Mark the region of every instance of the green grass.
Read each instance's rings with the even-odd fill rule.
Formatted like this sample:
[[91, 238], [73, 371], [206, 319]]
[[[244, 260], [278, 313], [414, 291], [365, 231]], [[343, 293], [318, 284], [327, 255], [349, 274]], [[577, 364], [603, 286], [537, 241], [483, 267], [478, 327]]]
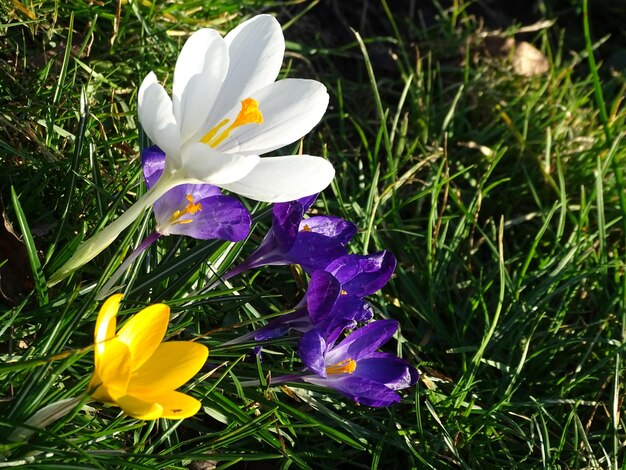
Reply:
[[[372, 410], [315, 387], [241, 387], [239, 381], [299, 369], [295, 336], [266, 345], [262, 363], [257, 362], [250, 345], [220, 346], [266, 318], [289, 310], [299, 301], [306, 283], [300, 269], [268, 268], [232, 280], [232, 288], [204, 289], [215, 277], [255, 248], [270, 223], [265, 208], [248, 201], [257, 222], [247, 243], [238, 244], [167, 237], [148, 250], [125, 277], [124, 318], [151, 302], [164, 301], [172, 307], [171, 337], [196, 338], [211, 348], [210, 362], [187, 387], [203, 404], [203, 412], [185, 421], [140, 422], [119, 414], [117, 409], [92, 402], [93, 412], [76, 411], [20, 444], [0, 440], [8, 464], [44, 468], [189, 468], [191, 462], [216, 461], [219, 468], [252, 466], [312, 468], [624, 468], [623, 378], [626, 329], [626, 224], [622, 170], [626, 159], [623, 69], [611, 69], [605, 51], [619, 49], [619, 41], [598, 18], [626, 13], [624, 8], [590, 5], [591, 28], [585, 40], [581, 2], [538, 2], [545, 19], [569, 19], [526, 35], [550, 60], [547, 74], [524, 78], [513, 73], [510, 58], [487, 53], [475, 4], [457, 2], [449, 9], [433, 3], [408, 18], [409, 3], [364, 2], [198, 2], [127, 2], [117, 14], [117, 2], [22, 2], [33, 18], [10, 3], [0, 8], [0, 188], [3, 207], [23, 241], [24, 257], [4, 249], [5, 266], [29, 272], [27, 277], [3, 273], [0, 322], [0, 435], [8, 435], [14, 426], [48, 403], [82, 393], [93, 369], [91, 343], [98, 304], [96, 291], [154, 225], [148, 213], [102, 254], [61, 284], [49, 289], [44, 282], [85, 239], [121, 213], [144, 192], [138, 159], [139, 148], [146, 143], [137, 128], [136, 96], [139, 83], [150, 69], [170, 84], [176, 57], [188, 33], [206, 25], [226, 32], [248, 16], [261, 12], [275, 13], [286, 27], [285, 75], [318, 79], [328, 87], [332, 103], [322, 123], [302, 142], [306, 153], [328, 156], [338, 175], [314, 209], [353, 220], [360, 229], [350, 249], [359, 254], [389, 248], [400, 261], [393, 280], [372, 300], [379, 318], [397, 318], [402, 328], [391, 348], [419, 368], [423, 377], [395, 408]], [[498, 33], [512, 38], [520, 24]]]

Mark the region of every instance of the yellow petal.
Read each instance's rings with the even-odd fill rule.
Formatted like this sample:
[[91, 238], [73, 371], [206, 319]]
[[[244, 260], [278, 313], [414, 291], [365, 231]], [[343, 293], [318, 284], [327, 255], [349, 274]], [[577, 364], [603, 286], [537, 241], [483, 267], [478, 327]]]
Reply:
[[113, 400], [109, 393], [108, 394], [108, 389], [104, 386], [101, 378], [97, 372], [95, 369], [87, 388], [87, 393], [89, 393], [93, 399], [98, 401], [107, 403], [111, 403]]
[[162, 413], [160, 417], [170, 419], [183, 419], [192, 416], [198, 412], [201, 406], [201, 402], [190, 396], [180, 392], [174, 391], [165, 391], [146, 395], [141, 395], [140, 398], [146, 401], [153, 401], [162, 407]]
[[115, 399], [116, 395], [125, 395], [131, 375], [131, 355], [128, 346], [117, 338], [113, 338], [105, 342], [104, 353], [100, 356], [100, 360], [96, 365], [95, 371], [90, 384], [90, 388], [97, 387], [92, 393], [92, 397], [97, 400], [107, 402]]
[[169, 321], [169, 306], [162, 304], [155, 304], [145, 308], [128, 320], [118, 332], [117, 337], [128, 346], [132, 359], [132, 371], [137, 370], [143, 363], [147, 361], [157, 348], [161, 342], [166, 332]]
[[117, 397], [115, 401], [118, 406], [128, 415], [135, 418], [145, 420], [153, 420], [162, 417], [163, 411], [163, 407], [155, 401], [151, 400], [146, 400], [142, 397], [138, 397], [130, 395], [122, 395], [124, 396]]
[[[114, 403], [114, 399], [110, 396], [109, 389], [105, 385], [101, 384], [102, 385], [96, 386], [91, 393], [91, 398], [97, 401], [105, 403]], [[87, 390], [91, 390], [91, 384], [89, 389]]]
[[133, 373], [128, 388], [128, 393], [137, 394], [154, 390], [174, 390], [190, 380], [204, 365], [208, 356], [208, 348], [202, 344], [181, 341], [177, 342], [173, 341], [160, 344], [152, 356], [138, 369]]
[[99, 355], [102, 354], [105, 347], [105, 341], [115, 336], [116, 322], [116, 316], [118, 312], [120, 302], [123, 297], [122, 293], [110, 297], [105, 301], [100, 310], [97, 319], [94, 333], [95, 351], [95, 361], [98, 362]]

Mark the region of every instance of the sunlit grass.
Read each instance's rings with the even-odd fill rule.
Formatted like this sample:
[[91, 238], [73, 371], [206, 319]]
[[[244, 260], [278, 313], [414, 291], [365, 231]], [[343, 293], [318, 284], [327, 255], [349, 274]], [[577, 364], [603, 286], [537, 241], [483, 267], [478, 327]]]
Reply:
[[[279, 15], [288, 41], [284, 75], [321, 79], [331, 94], [331, 105], [323, 122], [301, 143], [306, 153], [328, 156], [337, 169], [337, 179], [317, 202], [314, 211], [346, 217], [360, 228], [350, 248], [355, 254], [390, 249], [400, 261], [392, 281], [372, 300], [378, 318], [396, 318], [401, 324], [394, 351], [420, 368], [422, 379], [397, 407], [375, 411], [314, 387], [240, 387], [240, 381], [277, 376], [300, 367], [292, 336], [265, 346], [262, 363], [252, 352], [252, 345], [220, 346], [267, 318], [293, 309], [307, 285], [299, 268], [267, 267], [210, 291], [214, 279], [253, 250], [269, 227], [267, 208], [248, 201], [256, 222], [248, 242], [238, 244], [167, 237], [145, 252], [122, 279], [125, 295], [121, 317], [127, 317], [151, 302], [163, 301], [172, 307], [171, 335], [203, 342], [211, 349], [209, 363], [186, 390], [203, 402], [203, 412], [183, 422], [139, 422], [120, 414], [117, 408], [94, 404], [93, 411], [76, 411], [22, 443], [1, 442], [0, 449], [10, 462], [59, 468], [189, 468], [190, 462], [215, 461], [220, 467], [262, 461], [273, 467], [454, 468], [617, 468], [623, 459], [624, 428], [622, 423], [624, 311], [624, 210], [618, 174], [625, 162], [622, 72], [588, 61], [590, 52], [600, 56], [602, 31], [592, 29], [585, 48], [569, 51], [569, 37], [584, 37], [581, 16], [574, 31], [548, 24], [525, 35], [548, 58], [549, 72], [528, 78], [514, 74], [509, 55], [489, 53], [484, 44], [486, 31], [467, 4], [445, 9], [435, 4], [410, 18], [408, 8], [372, 1], [365, 12], [354, 2], [250, 2], [119, 2], [59, 2], [15, 2], [0, 9], [0, 138], [2, 205], [24, 243], [24, 258], [1, 253], [30, 276], [2, 275], [0, 401], [2, 436], [45, 404], [82, 393], [92, 372], [91, 338], [99, 302], [94, 301], [99, 288], [154, 225], [147, 212], [110, 248], [67, 280], [50, 289], [44, 282], [85, 238], [119, 215], [144, 192], [137, 152], [147, 142], [137, 129], [136, 92], [142, 77], [152, 69], [169, 84], [176, 57], [188, 33], [206, 25], [226, 32], [251, 13], [268, 12]], [[515, 36], [518, 26], [499, 32], [501, 39]]]

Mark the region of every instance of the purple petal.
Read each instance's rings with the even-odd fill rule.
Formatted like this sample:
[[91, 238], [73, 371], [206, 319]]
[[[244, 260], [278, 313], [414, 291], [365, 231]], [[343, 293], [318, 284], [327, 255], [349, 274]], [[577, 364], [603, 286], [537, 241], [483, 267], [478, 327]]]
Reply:
[[298, 345], [298, 353], [303, 363], [310, 369], [322, 377], [326, 377], [326, 373], [324, 355], [326, 351], [326, 342], [321, 332], [317, 329], [314, 329], [304, 334], [301, 338]]
[[254, 268], [270, 265], [282, 265], [293, 264], [294, 262], [288, 254], [298, 235], [298, 227], [301, 217], [299, 204], [296, 202], [274, 204], [272, 217], [273, 221], [271, 229], [266, 235], [256, 250], [243, 262], [235, 269], [237, 273]]
[[332, 275], [324, 271], [315, 271], [311, 276], [306, 296], [307, 309], [313, 323], [321, 323], [332, 310], [334, 305], [340, 294], [340, 284]]
[[327, 361], [334, 363], [347, 359], [352, 359], [357, 361], [370, 356], [383, 344], [389, 340], [397, 330], [398, 326], [398, 322], [394, 320], [377, 320], [362, 327], [354, 331], [342, 341], [327, 354]]
[[285, 253], [291, 249], [296, 239], [300, 222], [304, 214], [304, 210], [303, 205], [296, 201], [274, 204], [272, 216], [272, 226], [271, 231], [273, 234], [279, 250]]
[[419, 377], [418, 371], [404, 360], [392, 354], [381, 352], [375, 352], [370, 357], [359, 359], [354, 375], [382, 383], [393, 390], [397, 390], [409, 387], [416, 383]]
[[182, 211], [190, 203], [186, 198], [188, 191], [192, 185], [181, 185], [171, 189], [155, 202], [153, 206], [153, 210], [157, 222], [157, 226], [165, 227], [169, 222], [173, 215], [178, 211]]
[[193, 215], [191, 224], [175, 224], [169, 232], [173, 234], [186, 235], [196, 239], [221, 239], [236, 242], [246, 238], [250, 230], [251, 220], [249, 212], [239, 200], [228, 196], [212, 196], [197, 202], [202, 206], [202, 210]]
[[256, 341], [261, 341], [282, 336], [288, 333], [292, 328], [300, 331], [308, 326], [311, 326], [310, 320], [305, 312], [301, 311], [284, 315], [269, 321], [267, 325], [255, 331], [253, 336]]
[[158, 146], [152, 146], [143, 149], [141, 152], [141, 164], [147, 188], [150, 189], [160, 177], [163, 171], [165, 165], [166, 155]]
[[316, 194], [298, 199], [297, 202], [301, 204], [303, 208], [303, 213], [307, 213], [306, 212], [311, 206], [314, 203], [318, 196], [317, 192]]
[[[266, 235], [257, 249], [242, 263], [236, 268], [235, 272], [241, 272], [245, 270], [268, 265], [279, 265], [292, 264], [293, 262], [287, 254], [294, 244], [298, 235], [298, 229], [305, 211], [303, 204], [299, 200], [283, 203], [278, 203], [273, 205], [272, 214], [272, 227]], [[305, 203], [308, 203], [310, 197], [303, 198]]]
[[[184, 184], [173, 188], [156, 201], [153, 207], [158, 226], [166, 226], [176, 211], [182, 211], [190, 204], [186, 196], [190, 195], [195, 203], [199, 201], [212, 196], [221, 196], [221, 191], [217, 187], [206, 184]], [[193, 218], [192, 216], [184, 218]]]
[[[245, 238], [249, 232], [251, 221], [249, 213], [243, 204], [236, 199], [221, 195], [220, 189], [216, 186], [205, 184], [184, 184], [171, 189], [156, 202], [153, 207], [158, 226], [168, 234], [186, 235], [198, 239], [213, 239], [217, 238], [233, 241], [239, 241]], [[153, 146], [144, 149], [141, 154], [143, 171], [147, 187], [151, 188], [161, 176], [165, 163], [165, 154], [159, 147]], [[193, 220], [189, 223], [179, 224], [170, 224], [171, 219], [177, 211], [183, 211], [189, 204], [188, 195], [192, 198], [193, 202], [201, 205], [203, 209], [193, 214], [184, 215], [180, 220]]]
[[[157, 228], [169, 234], [184, 235], [199, 239], [221, 239], [233, 241], [240, 241], [246, 237], [250, 229], [251, 221], [249, 212], [241, 202], [234, 198], [227, 196], [222, 196], [218, 187], [204, 184], [195, 184], [178, 186], [169, 191], [155, 203], [154, 210], [157, 221]], [[192, 214], [186, 214], [178, 220], [192, 220], [188, 223], [171, 223], [172, 216], [178, 211], [183, 211], [190, 204], [186, 196], [191, 196], [195, 203], [200, 205], [202, 209]]]
[[346, 245], [353, 237], [356, 234], [357, 228], [355, 224], [339, 217], [333, 216], [313, 216], [301, 221], [299, 227], [300, 233], [308, 231], [334, 239], [338, 244]]
[[348, 295], [340, 295], [336, 302], [331, 316], [338, 318], [353, 320], [357, 322], [362, 322], [369, 321], [373, 315], [373, 310], [370, 304], [360, 298]]
[[343, 318], [336, 318], [332, 317], [329, 321], [323, 324], [318, 326], [324, 333], [326, 338], [327, 344], [334, 344], [339, 337], [344, 331], [356, 328], [357, 324], [353, 319]]
[[391, 252], [387, 251], [383, 251], [370, 255], [346, 255], [330, 263], [325, 269], [336, 277], [342, 284], [342, 288], [351, 295], [362, 297], [375, 293], [383, 287], [390, 278], [395, 268], [396, 262], [395, 258]]
[[324, 378], [305, 376], [303, 380], [310, 383], [322, 386], [336, 389], [356, 402], [365, 405], [375, 407], [380, 407], [389, 406], [400, 401], [401, 397], [398, 393], [387, 387], [383, 384], [366, 378], [359, 377], [354, 375], [341, 376], [340, 378]]
[[323, 269], [334, 260], [348, 254], [345, 246], [356, 233], [356, 225], [337, 217], [317, 216], [300, 221], [299, 231], [292, 247], [287, 254], [293, 263], [301, 265], [305, 271], [310, 273], [316, 270]]
[[[373, 314], [372, 307], [366, 302], [353, 296], [347, 296], [339, 295], [332, 308], [320, 309], [311, 321], [325, 333], [327, 344], [333, 344], [344, 330], [356, 328], [358, 322], [362, 322], [370, 320]], [[329, 296], [329, 300], [333, 297]]]
[[332, 261], [347, 254], [346, 245], [356, 232], [356, 225], [337, 217], [317, 216], [302, 220], [304, 214], [309, 206], [315, 199], [315, 195], [294, 201], [274, 204], [272, 214], [272, 227], [259, 246], [240, 266], [239, 271], [267, 265], [300, 264], [306, 272], [311, 273], [317, 270], [324, 269]]
[[277, 247], [277, 243], [273, 233], [270, 230], [266, 235], [257, 249], [230, 273], [228, 278], [232, 277], [235, 272], [238, 273], [254, 268], [270, 265], [285, 265], [290, 263], [280, 251]]
[[312, 233], [300, 233], [297, 238], [292, 248], [287, 254], [291, 264], [300, 264], [305, 272], [309, 273], [326, 268], [328, 264], [337, 258], [346, 254], [347, 250], [345, 246], [335, 243], [326, 237]]

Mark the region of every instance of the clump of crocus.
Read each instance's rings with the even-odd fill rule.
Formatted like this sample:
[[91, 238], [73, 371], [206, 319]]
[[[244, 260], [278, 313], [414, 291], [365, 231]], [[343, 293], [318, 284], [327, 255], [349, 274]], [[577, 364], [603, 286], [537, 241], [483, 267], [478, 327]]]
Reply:
[[299, 264], [308, 273], [323, 269], [334, 260], [347, 254], [347, 245], [355, 234], [357, 229], [354, 224], [339, 217], [333, 216], [315, 216], [304, 218], [305, 214], [315, 200], [318, 195], [313, 195], [290, 202], [273, 204], [272, 213], [272, 226], [257, 249], [243, 262], [235, 268], [224, 275], [226, 280], [244, 271], [262, 266], [273, 265]]
[[187, 40], [178, 58], [174, 72], [171, 98], [152, 72], [143, 80], [138, 93], [138, 110], [139, 120], [148, 137], [167, 154], [163, 175], [152, 189], [116, 220], [80, 246], [74, 254], [49, 280], [50, 285], [56, 283], [93, 258], [115, 240], [119, 234], [170, 189], [183, 184], [208, 183], [258, 201], [273, 202], [291, 201], [323, 190], [334, 177], [334, 169], [326, 159], [307, 155], [295, 155], [261, 158], [260, 156], [296, 141], [310, 131], [319, 121], [327, 108], [329, 97], [325, 87], [317, 81], [300, 79], [277, 80], [286, 47], [280, 24], [270, 15], [259, 15], [239, 25], [223, 37], [213, 29], [199, 29]]
[[[304, 334], [299, 343], [298, 352], [307, 369], [298, 380], [321, 386], [336, 389], [358, 403], [374, 407], [387, 406], [399, 402], [401, 398], [397, 391], [409, 387], [418, 381], [419, 375], [418, 371], [404, 360], [390, 353], [376, 351], [393, 336], [399, 326], [395, 320], [378, 320], [357, 329], [337, 344], [329, 342], [321, 330], [315, 329]], [[290, 381], [295, 379], [291, 376]]]
[[195, 342], [183, 341], [162, 342], [169, 322], [169, 306], [162, 304], [155, 304], [143, 309], [126, 322], [120, 330], [116, 332], [116, 319], [122, 295], [113, 295], [103, 305], [98, 316], [95, 329], [95, 369], [87, 390], [94, 400], [119, 406], [127, 415], [148, 421], [159, 418], [180, 419], [189, 417], [197, 413], [201, 405], [197, 399], [176, 390], [192, 378], [205, 363], [208, 356], [208, 348]]

